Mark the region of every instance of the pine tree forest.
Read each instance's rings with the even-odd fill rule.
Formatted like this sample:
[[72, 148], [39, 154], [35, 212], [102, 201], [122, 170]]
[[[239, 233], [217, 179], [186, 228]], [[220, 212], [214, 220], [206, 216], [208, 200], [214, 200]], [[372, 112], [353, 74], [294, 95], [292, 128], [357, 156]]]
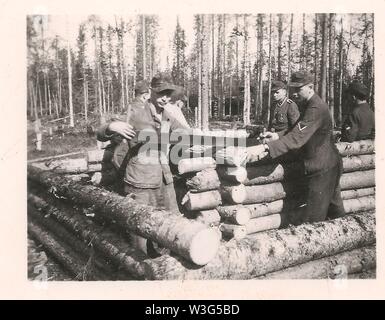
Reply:
[[[187, 103], [187, 116], [192, 117], [196, 127], [209, 128], [211, 121], [233, 121], [243, 125], [268, 123], [272, 102], [270, 91], [272, 79], [286, 82], [292, 73], [304, 68], [313, 74], [316, 91], [328, 103], [336, 129], [341, 125], [350, 103], [345, 91], [351, 80], [359, 80], [370, 89], [369, 105], [374, 109], [374, 14], [314, 14], [199, 14], [189, 17], [174, 15], [174, 22], [156, 15], [115, 16], [108, 17], [93, 15], [86, 17], [80, 21], [70, 16], [60, 17], [61, 27], [57, 33], [57, 16], [35, 15], [27, 16], [27, 51], [28, 55], [27, 114], [29, 120], [69, 118], [70, 127], [97, 120], [102, 122], [106, 115], [124, 113], [134, 96], [134, 89], [136, 82], [143, 79], [148, 81], [159, 72], [169, 72], [176, 84], [184, 87]], [[166, 19], [169, 31], [165, 37], [163, 24]]]

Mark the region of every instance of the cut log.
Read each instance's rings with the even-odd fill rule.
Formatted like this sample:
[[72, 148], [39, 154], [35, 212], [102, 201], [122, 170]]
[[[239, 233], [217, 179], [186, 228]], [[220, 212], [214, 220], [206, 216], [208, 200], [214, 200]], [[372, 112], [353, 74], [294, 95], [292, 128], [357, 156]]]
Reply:
[[[299, 162], [291, 162], [293, 163], [271, 164], [256, 166], [247, 166], [247, 181], [245, 181], [245, 185], [252, 185], [267, 184], [284, 180], [287, 181], [294, 180], [304, 176], [304, 166]], [[374, 169], [375, 165], [375, 157], [373, 153], [368, 155], [362, 155], [346, 157], [343, 158], [343, 166], [344, 172], [350, 172]]]
[[184, 159], [180, 160], [178, 164], [178, 170], [179, 174], [182, 174], [190, 172], [196, 172], [211, 168], [211, 169], [215, 169], [216, 168], [216, 164], [215, 160], [211, 157], [199, 157], [201, 158]]
[[101, 150], [95, 149], [97, 150], [91, 150], [87, 152], [87, 159], [88, 163], [93, 163], [93, 164], [97, 163], [101, 163], [102, 162], [105, 150]]
[[213, 209], [212, 210], [208, 210], [202, 211], [199, 212], [196, 219], [198, 220], [198, 221], [211, 226], [218, 226], [220, 223], [221, 217], [218, 212], [217, 210]]
[[375, 152], [375, 145], [374, 140], [359, 140], [361, 141], [356, 141], [351, 143], [345, 142], [340, 142], [336, 144], [336, 146], [341, 156], [345, 157], [354, 155], [371, 154]]
[[259, 185], [247, 186], [245, 187], [246, 193], [246, 197], [243, 203], [245, 204], [249, 204], [271, 202], [281, 199], [285, 198], [287, 194], [282, 184], [277, 182], [278, 183], [274, 183], [266, 185]]
[[221, 217], [225, 220], [229, 222], [234, 224], [243, 225], [247, 223], [250, 219], [251, 215], [250, 216], [250, 211], [245, 206], [239, 205], [234, 205], [230, 206], [221, 206], [217, 208], [218, 211]]
[[87, 263], [81, 257], [77, 255], [68, 248], [65, 247], [60, 243], [46, 231], [37, 225], [32, 222], [28, 222], [28, 232], [32, 238], [42, 245], [45, 250], [52, 256], [67, 270], [74, 276], [76, 280], [95, 280], [106, 279], [106, 277], [99, 273], [100, 274], [91, 273], [89, 272]]
[[215, 169], [204, 169], [196, 174], [195, 176], [191, 178], [186, 180], [186, 184], [189, 189], [196, 191], [201, 191], [199, 192], [214, 190], [219, 188], [220, 187], [220, 183], [218, 175]]
[[352, 213], [364, 211], [370, 211], [375, 209], [375, 197], [373, 196], [365, 196], [367, 197], [363, 197], [352, 199], [344, 200], [343, 203], [345, 210], [346, 213]]
[[56, 160], [48, 161], [44, 164], [48, 167], [48, 169], [53, 171], [57, 173], [70, 173], [74, 174], [78, 173], [87, 172], [88, 170], [88, 164], [86, 159], [84, 158], [80, 158], [78, 159], [70, 159]]
[[215, 155], [215, 158], [218, 164], [227, 166], [240, 167], [246, 164], [247, 153], [247, 149], [244, 147], [238, 147], [230, 146], [228, 147], [227, 147], [217, 151]]
[[375, 195], [375, 187], [371, 187], [373, 188], [366, 188], [350, 190], [345, 190], [341, 192], [341, 196], [343, 200], [351, 199], [368, 196]]
[[182, 201], [182, 205], [184, 205], [187, 210], [194, 211], [213, 209], [220, 205], [222, 202], [221, 195], [218, 190], [209, 191], [196, 193], [190, 192], [186, 193]]
[[88, 168], [87, 172], [97, 172], [102, 171], [102, 164], [98, 163], [96, 164], [88, 164]]
[[333, 279], [338, 278], [341, 272], [341, 268], [345, 268], [344, 273], [347, 274], [358, 273], [363, 271], [372, 269], [376, 267], [376, 246], [370, 246], [356, 249], [320, 259], [312, 261], [265, 275], [258, 279], [324, 279], [331, 278]]
[[181, 280], [226, 279], [249, 279], [317, 259], [333, 255], [360, 247], [371, 245], [375, 242], [375, 215], [367, 213], [348, 216], [338, 219], [311, 224], [304, 224], [299, 226], [253, 234], [238, 241], [230, 241], [222, 243], [215, 258], [206, 265], [198, 269], [187, 263], [168, 256], [164, 256], [154, 259], [144, 261], [145, 265], [146, 275], [149, 279], [176, 279]]
[[53, 156], [44, 157], [40, 158], [32, 159], [27, 161], [28, 164], [36, 162], [40, 162], [54, 159], [68, 157], [70, 156], [83, 154], [83, 152], [71, 152], [73, 153], [69, 153]]
[[40, 210], [40, 214], [50, 216], [68, 230], [79, 237], [84, 243], [90, 244], [94, 247], [105, 257], [113, 263], [116, 267], [120, 268], [136, 278], [140, 279], [144, 277], [144, 271], [140, 261], [145, 258], [144, 254], [140, 254], [139, 252], [122, 242], [116, 235], [112, 235], [104, 228], [98, 228], [86, 221], [84, 217], [76, 214], [70, 213], [68, 209], [63, 208], [59, 209], [49, 204], [41, 198], [32, 194], [28, 194], [28, 202], [38, 210]]
[[246, 197], [246, 187], [242, 184], [238, 184], [240, 185], [232, 186], [226, 185], [222, 185], [220, 191], [223, 201], [232, 204], [237, 204], [242, 203], [245, 201]]
[[118, 223], [121, 227], [153, 241], [167, 248], [198, 265], [203, 265], [209, 262], [215, 255], [218, 249], [220, 240], [220, 235], [216, 230], [196, 221], [192, 221], [180, 215], [170, 212], [162, 210], [157, 210], [152, 207], [139, 204], [129, 197], [123, 197], [111, 192], [92, 186], [86, 186], [75, 183], [70, 180], [53, 173], [41, 170], [32, 166], [28, 166], [28, 179], [39, 183], [57, 196], [60, 196], [80, 205], [93, 206], [96, 213], [101, 212], [108, 215]]
[[231, 224], [223, 223], [220, 226], [220, 230], [222, 233], [224, 238], [227, 239], [232, 239], [239, 240], [245, 237], [246, 237], [247, 233], [246, 227], [244, 226]]
[[218, 166], [217, 169], [218, 175], [219, 175], [221, 179], [238, 184], [245, 182], [247, 179], [247, 172], [245, 168], [243, 167], [234, 167]]
[[96, 186], [99, 186], [101, 184], [102, 178], [102, 173], [100, 172], [96, 172], [92, 174], [91, 179], [91, 183]]
[[250, 219], [248, 223], [245, 225], [247, 234], [251, 234], [263, 231], [265, 231], [273, 229], [278, 229], [281, 225], [282, 221], [282, 217], [281, 214], [274, 214], [265, 216], [257, 218], [251, 219]]
[[354, 172], [346, 173], [341, 176], [340, 182], [341, 190], [349, 190], [353, 189], [362, 188], [374, 187], [375, 185], [375, 170], [368, 170], [366, 171], [358, 171]]

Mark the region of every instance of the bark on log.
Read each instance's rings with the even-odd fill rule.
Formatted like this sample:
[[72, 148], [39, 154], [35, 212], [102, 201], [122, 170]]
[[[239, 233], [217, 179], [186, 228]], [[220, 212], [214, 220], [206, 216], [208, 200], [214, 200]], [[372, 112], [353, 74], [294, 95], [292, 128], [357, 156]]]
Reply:
[[234, 186], [222, 185], [220, 191], [221, 196], [224, 202], [226, 202], [232, 204], [236, 204], [243, 203], [245, 200], [247, 196], [246, 191], [246, 187], [242, 184], [241, 184]]
[[340, 182], [341, 190], [349, 190], [359, 188], [363, 188], [374, 187], [375, 185], [375, 170], [368, 170], [366, 171], [358, 171], [354, 172], [346, 173], [341, 176]]
[[218, 212], [217, 210], [214, 209], [210, 210], [200, 211], [197, 216], [197, 221], [201, 222], [207, 225], [214, 226], [218, 226], [220, 223], [221, 217]]
[[[249, 204], [226, 206], [221, 206], [217, 208], [222, 217], [235, 216], [239, 214], [239, 212], [249, 212], [250, 219], [254, 219], [279, 213], [283, 213], [293, 209], [297, 201], [293, 201], [293, 203], [287, 203], [283, 200], [278, 200], [271, 202], [267, 203]], [[375, 209], [375, 196], [366, 196], [355, 198], [344, 199], [343, 201], [346, 213], [354, 213], [364, 211], [369, 211]]]
[[228, 239], [232, 239], [238, 240], [242, 239], [247, 236], [247, 231], [245, 226], [231, 224], [223, 223], [220, 226], [220, 231], [222, 232], [223, 238]]
[[360, 141], [356, 141], [351, 143], [345, 142], [340, 142], [336, 144], [336, 146], [339, 152], [342, 157], [350, 156], [354, 155], [371, 154], [375, 152], [375, 145], [374, 140], [362, 140]]
[[[245, 181], [245, 185], [252, 185], [267, 184], [284, 180], [287, 181], [298, 179], [298, 177], [304, 176], [304, 166], [299, 162], [291, 162], [293, 163], [271, 164], [256, 166], [247, 166], [247, 180]], [[368, 155], [362, 155], [347, 157], [343, 157], [343, 166], [344, 172], [350, 172], [374, 169], [375, 165], [375, 157], [373, 153]]]
[[84, 158], [80, 158], [78, 159], [71, 159], [55, 160], [47, 162], [45, 164], [48, 168], [48, 169], [53, 171], [57, 173], [78, 173], [87, 172], [88, 170], [88, 164], [86, 159]]
[[243, 225], [247, 223], [250, 219], [251, 217], [249, 209], [244, 206], [240, 205], [233, 205], [231, 206], [221, 206], [217, 208], [218, 211], [221, 217], [225, 220], [229, 222], [234, 224]]
[[259, 185], [247, 186], [245, 187], [246, 193], [246, 197], [243, 203], [246, 204], [250, 204], [266, 202], [272, 202], [286, 197], [287, 193], [284, 188], [282, 184], [278, 182], [267, 185]]
[[46, 251], [50, 254], [67, 270], [74, 276], [76, 280], [96, 280], [105, 279], [106, 277], [100, 274], [89, 273], [86, 262], [80, 257], [73, 252], [69, 249], [65, 247], [61, 244], [53, 237], [46, 231], [37, 225], [32, 222], [28, 222], [28, 232], [31, 236], [34, 239], [41, 244]]
[[93, 186], [78, 185], [70, 180], [50, 172], [47, 172], [28, 165], [28, 178], [39, 183], [48, 189], [57, 196], [61, 196], [75, 203], [92, 206], [96, 212], [101, 211], [108, 215], [123, 227], [130, 231], [156, 242], [198, 265], [203, 265], [209, 262], [215, 255], [219, 247], [220, 236], [216, 230], [196, 221], [192, 221], [168, 211], [158, 210], [148, 206], [139, 204], [129, 197], [123, 197], [111, 192], [106, 191]]
[[350, 190], [345, 190], [341, 192], [341, 196], [343, 200], [358, 198], [368, 196], [375, 195], [375, 187], [371, 187], [373, 188], [366, 188]]
[[178, 260], [169, 256], [164, 256], [154, 259], [145, 261], [146, 276], [150, 279], [175, 279], [182, 280], [187, 279], [191, 280], [216, 279], [249, 279], [313, 260], [333, 255], [360, 247], [371, 245], [375, 242], [375, 215], [367, 213], [346, 216], [343, 218], [311, 224], [304, 224], [299, 226], [253, 234], [239, 241], [230, 241], [221, 245], [215, 258], [203, 267], [197, 269], [180, 259]]
[[225, 148], [221, 149], [216, 152], [215, 158], [218, 164], [235, 167], [240, 167], [246, 164], [247, 153], [245, 147], [238, 147], [230, 146]]
[[376, 246], [370, 246], [356, 249], [320, 259], [312, 261], [265, 275], [257, 279], [323, 279], [330, 278], [334, 279], [340, 275], [341, 268], [345, 269], [346, 274], [358, 273], [363, 271], [372, 269], [376, 267]]
[[182, 174], [190, 172], [196, 172], [211, 168], [211, 169], [215, 169], [216, 167], [216, 163], [214, 159], [210, 157], [201, 157], [199, 158], [183, 159], [179, 161], [178, 166], [178, 170], [179, 174]]
[[273, 215], [269, 215], [257, 218], [252, 219], [245, 225], [247, 234], [251, 234], [263, 231], [271, 230], [272, 229], [277, 229], [280, 227], [282, 222], [282, 218], [281, 214], [271, 214]]
[[200, 192], [198, 193], [188, 192], [184, 197], [182, 201], [182, 205], [184, 205], [187, 210], [194, 211], [214, 209], [222, 203], [221, 195], [217, 189], [212, 191]]
[[92, 164], [100, 163], [102, 162], [105, 150], [100, 150], [96, 149], [98, 150], [91, 150], [87, 152], [87, 159], [88, 163], [94, 163]]
[[196, 191], [201, 191], [200, 192], [213, 190], [217, 189], [220, 187], [220, 183], [219, 178], [217, 172], [213, 169], [204, 169], [196, 174], [195, 176], [191, 178], [186, 180], [186, 184], [188, 188], [188, 189]]
[[247, 170], [243, 167], [230, 167], [221, 166], [217, 167], [218, 176], [219, 175], [221, 179], [238, 184], [241, 183], [245, 182], [247, 179], [247, 174], [248, 176]]
[[42, 213], [40, 215], [48, 215], [54, 219], [69, 231], [76, 235], [85, 243], [90, 244], [96, 248], [103, 256], [107, 258], [117, 267], [127, 272], [132, 276], [138, 279], [142, 279], [144, 276], [144, 270], [140, 261], [144, 259], [144, 255], [131, 248], [116, 237], [116, 236], [109, 233], [103, 228], [98, 228], [87, 221], [82, 216], [71, 213], [63, 208], [59, 209], [49, 204], [41, 198], [32, 194], [28, 194], [28, 202]]

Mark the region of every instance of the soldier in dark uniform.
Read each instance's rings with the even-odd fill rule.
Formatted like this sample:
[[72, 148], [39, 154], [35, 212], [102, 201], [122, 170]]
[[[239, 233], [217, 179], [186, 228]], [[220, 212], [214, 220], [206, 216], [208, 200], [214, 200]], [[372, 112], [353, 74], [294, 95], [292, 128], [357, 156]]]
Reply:
[[295, 127], [290, 130], [287, 134], [281, 137], [276, 133], [267, 133], [266, 136], [271, 140], [265, 144], [248, 147], [248, 155], [249, 161], [256, 161], [261, 159], [267, 155], [274, 159], [292, 150], [300, 149], [304, 166], [306, 182], [308, 187], [304, 204], [297, 209], [298, 214], [295, 223], [322, 221], [328, 218], [337, 218], [345, 215], [344, 207], [342, 202], [339, 182], [342, 171], [342, 159], [333, 141], [332, 132], [332, 121], [327, 104], [314, 92], [313, 76], [306, 72], [300, 71], [293, 74], [289, 85], [295, 89], [295, 93], [299, 99], [303, 101], [306, 108]]
[[299, 112], [298, 107], [295, 102], [288, 98], [285, 84], [281, 81], [272, 81], [272, 86], [271, 91], [275, 102], [274, 107], [270, 129], [270, 131], [278, 133], [280, 137], [287, 133], [290, 129], [294, 127], [300, 116]]
[[353, 102], [353, 106], [351, 108], [350, 113], [344, 123], [342, 128], [342, 132], [341, 141], [351, 142], [359, 140], [368, 139], [374, 139], [375, 124], [374, 113], [370, 108], [367, 102], [368, 91], [367, 87], [362, 84], [358, 82], [352, 82], [349, 87], [347, 91], [352, 95]]

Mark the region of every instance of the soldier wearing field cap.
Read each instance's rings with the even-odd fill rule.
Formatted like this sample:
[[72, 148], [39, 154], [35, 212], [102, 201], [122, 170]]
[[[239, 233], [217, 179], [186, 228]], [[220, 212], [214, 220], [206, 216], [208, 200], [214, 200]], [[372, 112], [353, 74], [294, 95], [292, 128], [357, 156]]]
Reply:
[[272, 83], [271, 91], [275, 102], [274, 107], [272, 114], [272, 119], [270, 127], [270, 130], [276, 132], [280, 137], [287, 133], [289, 129], [293, 128], [300, 116], [299, 112], [298, 107], [295, 102], [288, 98], [287, 94], [286, 85], [282, 81], [274, 80]]
[[305, 71], [293, 72], [289, 86], [293, 87], [298, 100], [304, 103], [305, 109], [298, 122], [289, 132], [281, 137], [276, 133], [267, 132], [265, 136], [271, 140], [265, 144], [258, 145], [247, 148], [248, 157], [249, 161], [257, 161], [268, 155], [274, 159], [293, 150], [299, 149], [304, 166], [304, 174], [307, 185], [305, 197], [305, 203], [296, 209], [296, 223], [321, 221], [330, 218], [342, 217], [345, 213], [341, 197], [339, 181], [342, 173], [342, 160], [333, 141], [332, 132], [333, 126], [328, 106], [314, 91], [314, 76]]
[[341, 141], [351, 142], [359, 140], [368, 139], [374, 139], [375, 124], [374, 113], [370, 108], [367, 102], [368, 90], [366, 86], [359, 82], [355, 81], [349, 85], [347, 92], [352, 96], [353, 102], [350, 112], [344, 123], [342, 127], [342, 132]]

